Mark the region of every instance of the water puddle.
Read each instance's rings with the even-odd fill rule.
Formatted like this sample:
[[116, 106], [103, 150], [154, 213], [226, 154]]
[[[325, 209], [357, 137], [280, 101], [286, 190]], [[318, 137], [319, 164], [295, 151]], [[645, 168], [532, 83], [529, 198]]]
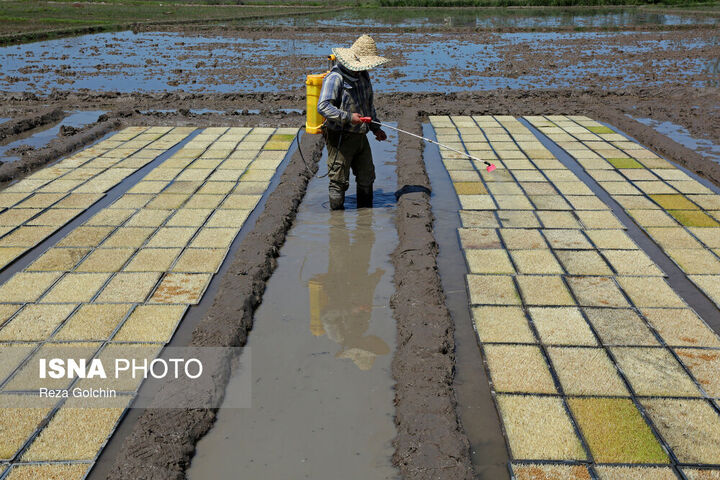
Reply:
[[[390, 368], [395, 341], [395, 327], [388, 301], [392, 292], [392, 266], [388, 259], [398, 240], [394, 224], [395, 144], [394, 138], [390, 144], [371, 141], [376, 165], [375, 209], [354, 209], [354, 189], [346, 204], [348, 210], [333, 212], [327, 208], [327, 178], [313, 178], [280, 254], [277, 267], [267, 285], [262, 304], [257, 311], [245, 355], [252, 355], [252, 409], [220, 409], [215, 427], [199, 443], [187, 478], [340, 478], [350, 471], [352, 478], [375, 479], [396, 479], [397, 473], [391, 464], [392, 440], [396, 434], [393, 422], [393, 385]], [[233, 395], [236, 381], [233, 377], [227, 389], [226, 398]], [[327, 171], [323, 157], [320, 173]]]
[[57, 122], [49, 124], [24, 132], [18, 136], [14, 136], [11, 141], [5, 142], [0, 142], [0, 161], [5, 163], [20, 160], [21, 153], [17, 150], [12, 150], [23, 146], [27, 146], [37, 149], [47, 146], [50, 141], [58, 136], [61, 126], [67, 126], [75, 128], [80, 128], [86, 125], [96, 122], [99, 116], [105, 113], [105, 111], [76, 111]]
[[0, 124], [4, 123], [12, 119], [10, 118], [4, 117], [0, 117]]
[[600, 27], [612, 28], [636, 25], [693, 25], [718, 23], [718, 17], [688, 14], [649, 12], [636, 9], [500, 9], [395, 9], [385, 10], [364, 8], [315, 15], [278, 17], [238, 22], [241, 24], [308, 27], [318, 26], [331, 27], [371, 27], [375, 28], [446, 27], [504, 28]]
[[628, 115], [631, 118], [643, 124], [651, 127], [661, 134], [665, 135], [674, 141], [689, 149], [699, 153], [717, 163], [720, 163], [720, 145], [706, 139], [699, 139], [695, 138], [688, 132], [686, 128], [668, 121], [662, 122], [648, 118], [639, 118]]

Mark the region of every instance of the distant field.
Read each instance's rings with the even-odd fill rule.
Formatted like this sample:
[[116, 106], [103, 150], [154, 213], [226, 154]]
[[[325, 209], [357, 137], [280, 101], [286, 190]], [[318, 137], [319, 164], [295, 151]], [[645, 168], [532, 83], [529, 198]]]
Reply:
[[141, 22], [157, 22], [240, 18], [260, 15], [293, 13], [307, 11], [307, 7], [312, 7], [311, 2], [300, 2], [304, 6], [290, 6], [269, 12], [266, 6], [257, 5], [215, 4], [204, 2], [193, 3], [187, 2], [174, 3], [150, 1], [106, 1], [101, 3], [89, 2], [53, 1], [2, 1], [0, 3], [0, 36], [28, 32], [39, 32], [47, 30], [60, 30], [91, 26], [101, 29], [111, 29], [114, 25]]
[[[648, 8], [682, 7], [682, 11], [698, 11], [709, 10], [717, 14], [718, 0], [690, 3], [686, 0], [655, 0], [651, 2], [643, 0], [336, 0], [332, 2], [313, 0], [191, 0], [184, 2], [172, 2], [129, 0], [108, 0], [101, 2], [75, 2], [71, 0], [42, 1], [20, 0], [0, 0], [0, 44], [14, 43], [84, 33], [91, 27], [94, 31], [104, 31], [125, 28], [134, 23], [155, 23], [231, 20], [260, 16], [281, 16], [319, 11], [327, 12], [328, 8], [359, 7], [358, 13], [366, 9], [374, 14], [384, 7], [413, 7], [417, 8], [450, 7], [581, 7], [628, 5]], [[389, 16], [403, 10], [387, 10]]]

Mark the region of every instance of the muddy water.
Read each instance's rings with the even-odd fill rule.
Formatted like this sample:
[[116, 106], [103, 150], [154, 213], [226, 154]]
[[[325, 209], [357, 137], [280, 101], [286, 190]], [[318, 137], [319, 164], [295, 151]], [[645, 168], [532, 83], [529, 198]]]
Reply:
[[[344, 211], [332, 212], [327, 208], [327, 178], [313, 179], [278, 259], [278, 266], [268, 283], [248, 341], [252, 357], [252, 409], [220, 409], [215, 427], [199, 443], [188, 474], [189, 479], [263, 478], [268, 479], [302, 478], [323, 479], [351, 478], [392, 479], [398, 476], [391, 463], [395, 430], [393, 422], [393, 396], [390, 364], [395, 342], [395, 327], [389, 303], [392, 292], [392, 267], [388, 259], [397, 242], [394, 220], [394, 142], [380, 144], [371, 140], [376, 165], [375, 208], [356, 210], [353, 185]], [[232, 397], [238, 386], [233, 378], [225, 394]], [[320, 173], [327, 171], [323, 158]]]
[[60, 130], [61, 126], [68, 126], [76, 128], [80, 128], [84, 126], [97, 121], [99, 116], [105, 113], [105, 111], [77, 111], [71, 113], [59, 122], [53, 123], [24, 132], [20, 135], [11, 137], [8, 142], [0, 142], [0, 161], [5, 162], [11, 162], [20, 159], [20, 153], [10, 153], [9, 151], [15, 148], [25, 145], [38, 149], [47, 146], [48, 143], [57, 136]]

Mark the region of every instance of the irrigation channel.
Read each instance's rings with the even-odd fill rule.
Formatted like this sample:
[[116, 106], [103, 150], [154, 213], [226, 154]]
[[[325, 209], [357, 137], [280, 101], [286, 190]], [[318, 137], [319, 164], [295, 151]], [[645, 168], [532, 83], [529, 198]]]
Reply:
[[[393, 384], [390, 367], [395, 341], [395, 326], [389, 304], [393, 272], [389, 257], [398, 242], [394, 223], [395, 159], [396, 135], [389, 135], [388, 142], [371, 141], [376, 171], [374, 209], [355, 209], [354, 183], [349, 190], [345, 211], [330, 211], [327, 204], [326, 152], [323, 157], [318, 175], [310, 183], [297, 217], [280, 252], [277, 268], [268, 283], [243, 355], [252, 355], [252, 408], [221, 408], [215, 426], [199, 443], [188, 474], [189, 479], [218, 478], [294, 478], [335, 479], [343, 471], [352, 472], [352, 478], [381, 479], [398, 478], [391, 461], [395, 431], [393, 420]], [[226, 393], [226, 402], [233, 401], [245, 381], [232, 379]], [[240, 365], [249, 363], [241, 357]]]

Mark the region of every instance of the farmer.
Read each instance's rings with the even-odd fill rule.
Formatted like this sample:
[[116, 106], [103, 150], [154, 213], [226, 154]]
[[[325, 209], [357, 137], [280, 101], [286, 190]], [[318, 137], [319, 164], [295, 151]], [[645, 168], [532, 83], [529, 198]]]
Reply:
[[326, 118], [325, 128], [326, 142], [328, 150], [329, 201], [332, 210], [344, 209], [345, 192], [349, 186], [349, 176], [351, 167], [356, 178], [357, 188], [357, 208], [372, 207], [373, 193], [373, 183], [375, 176], [372, 154], [367, 137], [368, 130], [372, 131], [378, 141], [382, 141], [387, 138], [386, 134], [378, 125], [361, 122], [361, 117], [377, 118], [373, 102], [373, 93], [368, 70], [387, 63], [388, 59], [378, 56], [376, 44], [369, 35], [361, 35], [350, 48], [332, 48], [337, 62], [324, 80], [318, 104], [317, 111]]

